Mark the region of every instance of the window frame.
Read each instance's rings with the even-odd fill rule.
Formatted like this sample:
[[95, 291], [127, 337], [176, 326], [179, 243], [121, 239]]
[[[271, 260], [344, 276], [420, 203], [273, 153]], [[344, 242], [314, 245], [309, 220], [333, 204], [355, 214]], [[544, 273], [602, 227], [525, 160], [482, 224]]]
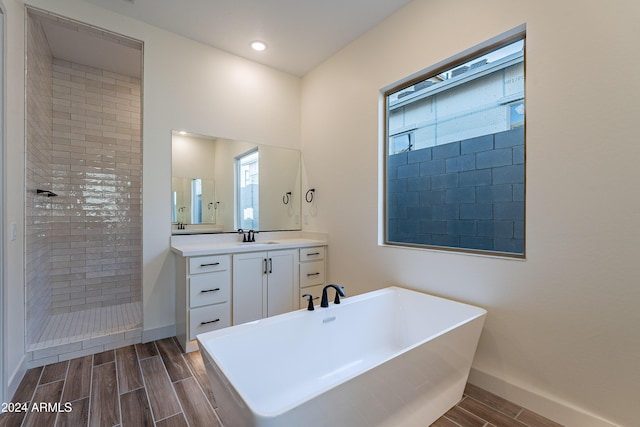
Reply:
[[[450, 71], [461, 65], [519, 40], [523, 40], [525, 84], [526, 85], [526, 25], [523, 24], [506, 32], [468, 49], [453, 56], [381, 89], [380, 94], [381, 123], [380, 130], [380, 152], [381, 156], [379, 185], [380, 191], [379, 210], [380, 214], [379, 231], [379, 244], [383, 246], [443, 251], [457, 253], [483, 255], [489, 256], [493, 258], [526, 259], [526, 132], [526, 114], [522, 126], [524, 130], [524, 146], [525, 158], [523, 166], [524, 171], [523, 222], [523, 245], [522, 252], [507, 252], [459, 247], [441, 246], [430, 244], [395, 242], [389, 240], [389, 223], [388, 178], [390, 153], [389, 116], [389, 95], [393, 94], [421, 82], [438, 75], [446, 71]], [[404, 129], [396, 135], [414, 134], [415, 129]], [[526, 86], [525, 88], [525, 96], [522, 102], [526, 105]]]

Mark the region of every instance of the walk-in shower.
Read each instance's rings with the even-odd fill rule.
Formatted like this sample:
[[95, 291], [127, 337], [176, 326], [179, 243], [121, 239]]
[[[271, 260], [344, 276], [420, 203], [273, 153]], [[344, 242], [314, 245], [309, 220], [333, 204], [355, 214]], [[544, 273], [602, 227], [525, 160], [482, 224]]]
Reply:
[[141, 294], [142, 226], [141, 91], [142, 46], [140, 42], [41, 11], [27, 8], [26, 159], [25, 233], [26, 237], [25, 271], [26, 285], [26, 341], [31, 367], [100, 351], [141, 340], [142, 322]]

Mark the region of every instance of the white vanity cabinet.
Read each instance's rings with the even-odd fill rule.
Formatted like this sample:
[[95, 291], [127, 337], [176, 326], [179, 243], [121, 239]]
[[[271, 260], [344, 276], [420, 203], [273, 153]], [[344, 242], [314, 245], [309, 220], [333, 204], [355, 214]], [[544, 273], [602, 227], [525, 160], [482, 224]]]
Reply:
[[184, 351], [189, 352], [197, 349], [196, 335], [205, 332], [229, 326], [231, 325], [231, 255], [211, 255], [209, 256], [177, 257], [176, 274], [176, 336]]
[[[176, 336], [185, 353], [198, 349], [196, 336], [201, 333], [268, 317], [307, 307], [306, 302], [301, 303], [301, 294], [308, 292], [320, 297], [325, 280], [326, 236], [321, 239], [294, 237], [269, 240], [262, 242], [249, 243], [225, 241], [226, 236], [192, 235], [173, 235], [171, 249], [176, 254], [176, 294], [175, 298]], [[320, 304], [319, 297], [313, 303]]]
[[320, 299], [325, 282], [325, 274], [326, 268], [325, 264], [326, 252], [326, 246], [317, 246], [313, 247], [299, 248], [300, 274], [299, 308], [307, 308], [308, 304], [308, 299], [301, 296], [308, 293], [314, 296], [314, 305], [319, 305]]
[[297, 249], [242, 253], [233, 255], [233, 325], [239, 324], [291, 311], [298, 308], [297, 301], [297, 292], [299, 285], [298, 267], [299, 261], [299, 253]]

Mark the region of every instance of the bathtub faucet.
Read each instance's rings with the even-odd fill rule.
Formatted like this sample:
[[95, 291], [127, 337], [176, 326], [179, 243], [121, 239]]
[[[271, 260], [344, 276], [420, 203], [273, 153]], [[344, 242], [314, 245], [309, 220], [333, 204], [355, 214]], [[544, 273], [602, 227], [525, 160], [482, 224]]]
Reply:
[[[307, 310], [309, 311], [313, 311], [314, 309], [313, 299], [314, 299], [313, 295], [308, 293], [306, 293], [302, 295], [303, 298], [308, 297], [308, 305]], [[316, 299], [318, 298], [316, 297], [315, 297]]]
[[327, 284], [323, 289], [321, 303], [321, 307], [328, 307], [328, 303], [327, 288], [334, 288], [336, 291], [336, 295], [334, 301], [335, 304], [340, 304], [340, 301], [339, 296], [346, 297], [346, 294], [343, 287], [335, 284]]

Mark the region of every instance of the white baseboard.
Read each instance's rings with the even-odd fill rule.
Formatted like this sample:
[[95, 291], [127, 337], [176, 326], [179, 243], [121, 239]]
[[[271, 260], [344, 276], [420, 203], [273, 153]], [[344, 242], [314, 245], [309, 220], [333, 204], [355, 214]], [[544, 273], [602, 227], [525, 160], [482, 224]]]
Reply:
[[3, 401], [8, 403], [12, 399], [15, 393], [27, 370], [27, 363], [26, 356], [23, 356], [18, 366], [11, 375], [7, 383], [6, 394]]
[[152, 329], [147, 329], [143, 330], [142, 337], [142, 342], [145, 343], [161, 339], [172, 337], [176, 335], [176, 328], [174, 324]]
[[527, 390], [520, 386], [513, 384], [507, 382], [490, 374], [472, 368], [468, 380], [470, 383], [541, 415], [565, 426], [596, 427], [619, 427], [618, 425], [604, 419], [588, 412], [583, 409], [574, 407], [566, 402], [553, 400], [552, 398]]

